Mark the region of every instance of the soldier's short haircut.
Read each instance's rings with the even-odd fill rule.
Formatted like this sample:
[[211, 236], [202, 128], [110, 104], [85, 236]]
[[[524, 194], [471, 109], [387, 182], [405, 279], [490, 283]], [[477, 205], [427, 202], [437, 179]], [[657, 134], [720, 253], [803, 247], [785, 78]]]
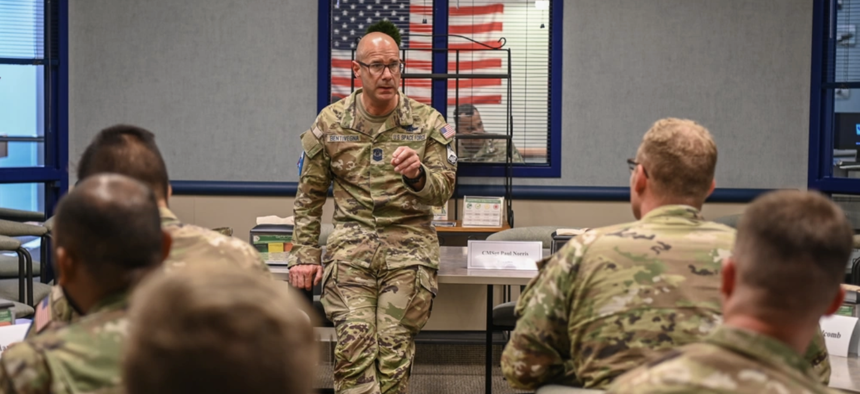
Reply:
[[142, 183], [127, 177], [115, 174], [101, 174], [83, 180], [61, 200], [57, 207], [53, 236], [56, 247], [62, 247], [100, 282], [113, 283], [119, 286], [126, 285], [136, 271], [155, 267], [161, 264], [163, 236], [157, 202], [151, 189]]
[[803, 316], [808, 313], [823, 313], [827, 305], [831, 302], [844, 278], [845, 270], [852, 248], [853, 231], [842, 210], [836, 205], [818, 192], [796, 191], [780, 191], [767, 194], [755, 200], [745, 211], [739, 223], [734, 253], [737, 268], [738, 286], [747, 286], [760, 296], [760, 307], [797, 316]]
[[192, 267], [171, 274], [156, 274], [138, 287], [131, 301], [129, 336], [126, 343], [126, 355], [123, 366], [124, 382], [127, 394], [244, 393], [309, 393], [315, 374], [317, 350], [310, 320], [302, 310], [304, 301], [292, 294], [285, 283], [263, 278], [250, 272], [233, 267], [220, 266]]
[[704, 201], [707, 196], [713, 181], [717, 160], [717, 149], [710, 133], [706, 128], [690, 120], [671, 118], [658, 120], [645, 135], [637, 153], [637, 159], [643, 166], [649, 178], [656, 186], [657, 191], [664, 196], [692, 199]]
[[456, 125], [459, 121], [460, 116], [464, 116], [469, 117], [474, 116], [475, 113], [478, 112], [477, 108], [471, 104], [462, 104], [455, 108], [453, 113], [454, 119]]
[[168, 192], [169, 179], [165, 163], [155, 141], [155, 136], [150, 131], [136, 126], [119, 124], [105, 129], [99, 132], [94, 138], [83, 154], [78, 165], [77, 176], [79, 180], [98, 173], [116, 173], [128, 176], [146, 184], [153, 190], [159, 199], [166, 199]]

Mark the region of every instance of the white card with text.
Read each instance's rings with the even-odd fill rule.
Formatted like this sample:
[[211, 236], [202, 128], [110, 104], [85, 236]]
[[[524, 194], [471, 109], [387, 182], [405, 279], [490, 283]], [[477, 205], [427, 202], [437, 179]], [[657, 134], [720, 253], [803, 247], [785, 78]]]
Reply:
[[824, 336], [827, 350], [829, 354], [845, 357], [848, 356], [853, 335], [857, 324], [858, 318], [834, 315], [822, 317], [820, 320], [820, 328]]
[[468, 240], [468, 261], [467, 268], [472, 269], [494, 269], [517, 270], [537, 270], [536, 262], [542, 259], [543, 249], [543, 243], [538, 241], [532, 242], [504, 241], [486, 241]]

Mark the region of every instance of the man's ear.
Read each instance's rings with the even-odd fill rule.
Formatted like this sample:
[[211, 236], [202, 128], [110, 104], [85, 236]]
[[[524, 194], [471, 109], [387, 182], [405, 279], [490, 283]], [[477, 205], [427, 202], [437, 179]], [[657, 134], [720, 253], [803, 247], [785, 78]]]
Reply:
[[730, 298], [734, 291], [737, 278], [737, 274], [735, 262], [732, 256], [723, 261], [721, 271], [721, 293], [724, 298], [724, 303], [726, 299]]
[[77, 269], [78, 268], [74, 258], [65, 247], [56, 247], [54, 263], [57, 273], [57, 284], [61, 286], [67, 285], [70, 281], [74, 281], [78, 274]]
[[826, 316], [834, 314], [839, 308], [842, 304], [845, 296], [845, 289], [841, 286], [839, 286], [839, 290], [831, 302], [824, 314]]
[[167, 186], [167, 200], [168, 200], [172, 197], [173, 189], [172, 191], [172, 186], [169, 182]]
[[162, 255], [161, 262], [164, 262], [168, 257], [170, 253], [172, 246], [172, 238], [170, 234], [162, 229]]
[[644, 191], [648, 185], [649, 178], [645, 176], [644, 168], [641, 164], [636, 167], [633, 186], [634, 191], [638, 194], [641, 195]]
[[716, 182], [714, 178], [711, 183], [710, 187], [707, 194], [709, 197], [714, 191], [716, 186]]
[[354, 74], [356, 78], [360, 78], [361, 76], [361, 68], [359, 64], [355, 61], [353, 61], [352, 64], [352, 69]]

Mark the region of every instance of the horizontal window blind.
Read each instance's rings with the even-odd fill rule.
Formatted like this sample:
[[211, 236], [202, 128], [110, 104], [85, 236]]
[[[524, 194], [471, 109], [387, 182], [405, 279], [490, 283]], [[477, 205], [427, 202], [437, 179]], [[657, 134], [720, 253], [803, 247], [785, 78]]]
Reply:
[[[505, 39], [504, 48], [511, 49], [512, 95], [513, 143], [516, 148], [547, 148], [549, 143], [550, 35], [549, 10], [538, 10], [533, 1], [495, 0], [449, 0], [449, 34], [461, 35], [490, 46], [498, 46], [500, 37]], [[472, 104], [480, 113], [486, 133], [505, 134], [507, 122], [507, 82], [503, 80], [478, 80], [461, 80], [458, 89], [453, 80], [448, 83], [448, 119], [454, 122], [455, 100], [462, 104]], [[449, 49], [459, 49], [459, 60], [455, 51], [449, 52], [449, 73], [454, 73], [459, 61], [460, 73], [506, 73], [508, 69], [507, 51], [469, 51], [481, 46], [463, 38], [451, 37], [449, 41]], [[538, 162], [547, 162], [547, 157], [538, 157]]]
[[23, 59], [44, 59], [44, 8], [42, 0], [0, 0], [0, 58]]

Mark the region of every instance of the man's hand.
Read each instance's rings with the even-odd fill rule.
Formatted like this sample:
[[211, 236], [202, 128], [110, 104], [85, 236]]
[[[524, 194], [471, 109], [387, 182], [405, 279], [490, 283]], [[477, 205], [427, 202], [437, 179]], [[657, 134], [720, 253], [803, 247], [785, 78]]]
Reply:
[[289, 269], [290, 280], [290, 284], [296, 288], [306, 290], [311, 290], [315, 286], [320, 283], [323, 275], [323, 268], [321, 265], [311, 264], [305, 264], [301, 265], [297, 265]]
[[399, 174], [412, 179], [417, 178], [420, 174], [419, 168], [421, 167], [421, 162], [417, 152], [408, 147], [401, 146], [394, 152], [391, 164], [395, 167], [395, 171]]

